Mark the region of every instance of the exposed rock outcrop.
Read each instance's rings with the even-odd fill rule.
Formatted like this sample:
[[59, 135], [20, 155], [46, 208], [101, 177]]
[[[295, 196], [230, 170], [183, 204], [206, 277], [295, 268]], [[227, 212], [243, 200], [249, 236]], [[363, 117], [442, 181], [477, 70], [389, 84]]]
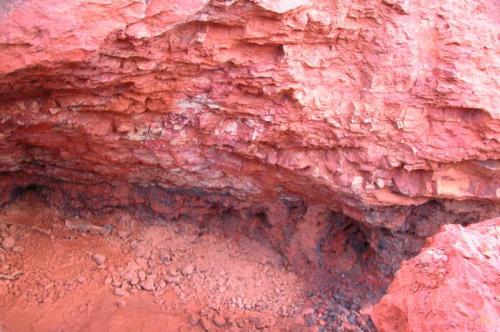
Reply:
[[499, 98], [498, 9], [492, 1], [309, 1], [159, 1], [155, 0], [83, 1], [23, 0], [3, 3], [0, 23], [2, 50], [0, 57], [0, 171], [43, 175], [72, 182], [96, 183], [118, 179], [139, 183], [157, 183], [167, 187], [200, 188], [209, 192], [223, 192], [248, 202], [303, 199], [320, 203], [372, 224], [396, 227], [390, 220], [372, 217], [370, 206], [420, 204], [432, 198], [499, 200], [500, 118]]
[[500, 292], [500, 217], [463, 228], [458, 225], [446, 225], [440, 233], [430, 239], [425, 249], [416, 257], [403, 263], [387, 293], [374, 308], [372, 317], [379, 331], [496, 331], [500, 325], [500, 302], [498, 296]]
[[249, 234], [263, 235], [284, 255], [292, 267], [311, 274], [320, 286], [330, 281], [338, 294], [342, 293], [355, 308], [352, 298], [377, 302], [402, 260], [416, 255], [426, 239], [447, 223], [469, 224], [500, 215], [500, 82], [499, 5], [494, 1], [441, 0], [437, 1], [375, 0], [180, 0], [10, 0], [0, 3], [0, 206], [31, 190], [39, 193], [49, 202], [75, 215], [126, 208], [127, 212], [175, 220], [186, 214], [203, 224], [209, 214], [227, 217]]

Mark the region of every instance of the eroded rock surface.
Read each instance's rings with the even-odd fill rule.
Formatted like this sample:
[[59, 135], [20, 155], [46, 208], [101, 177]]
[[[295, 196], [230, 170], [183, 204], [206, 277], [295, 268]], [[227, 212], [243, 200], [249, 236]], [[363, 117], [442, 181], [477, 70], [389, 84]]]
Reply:
[[380, 331], [496, 331], [500, 325], [500, 304], [498, 296], [500, 292], [500, 217], [463, 228], [458, 225], [446, 225], [440, 233], [430, 239], [425, 249], [416, 257], [403, 263], [387, 293], [375, 307], [371, 316]]
[[499, 93], [498, 8], [493, 1], [298, 1], [160, 1], [156, 0], [82, 1], [26, 0], [4, 2], [0, 22], [2, 50], [0, 57], [0, 169], [4, 172], [27, 172], [75, 182], [97, 183], [114, 179], [228, 193], [241, 200], [253, 202], [304, 199], [326, 204], [355, 218], [391, 227], [390, 220], [370, 218], [367, 206], [420, 204], [431, 198], [499, 200], [500, 115], [498, 107]]
[[285, 265], [318, 286], [318, 305], [306, 315], [323, 327], [349, 329], [343, 325], [360, 317], [347, 314], [380, 299], [401, 261], [418, 254], [425, 240], [446, 223], [457, 223], [464, 226], [500, 215], [500, 82], [499, 7], [495, 1], [312, 0], [193, 0], [187, 1], [145, 0], [11, 0], [0, 3], [0, 208], [31, 192], [77, 219], [123, 209], [142, 222], [195, 220], [202, 230], [207, 220], [218, 220], [226, 226], [238, 227], [238, 234], [270, 242], [286, 260]]

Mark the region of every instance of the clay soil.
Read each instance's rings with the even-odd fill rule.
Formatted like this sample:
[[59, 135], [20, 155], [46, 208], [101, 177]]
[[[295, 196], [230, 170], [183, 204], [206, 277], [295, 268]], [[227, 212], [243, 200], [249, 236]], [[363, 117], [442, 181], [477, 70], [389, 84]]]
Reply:
[[68, 216], [48, 206], [36, 197], [25, 197], [4, 207], [0, 213], [0, 234], [3, 242], [0, 251], [0, 331], [221, 331], [225, 330], [244, 331], [262, 330], [273, 331], [317, 331], [338, 330], [367, 331], [372, 329], [369, 322], [341, 307], [322, 307], [313, 291], [314, 287], [289, 269], [283, 257], [260, 239], [248, 237], [238, 232], [237, 226], [217, 220], [203, 222], [180, 218], [176, 222], [160, 221], [141, 222], [122, 210], [97, 217]]

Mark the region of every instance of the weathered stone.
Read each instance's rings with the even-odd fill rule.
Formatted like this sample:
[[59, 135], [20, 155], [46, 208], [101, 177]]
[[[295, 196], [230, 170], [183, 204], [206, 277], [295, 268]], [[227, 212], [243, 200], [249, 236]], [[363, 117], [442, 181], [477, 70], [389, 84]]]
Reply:
[[371, 315], [379, 331], [493, 331], [500, 325], [500, 318], [494, 313], [500, 311], [500, 303], [496, 295], [500, 293], [499, 279], [500, 271], [500, 247], [498, 241], [500, 226], [500, 218], [482, 222], [465, 228], [458, 225], [446, 225], [440, 233], [430, 239], [426, 248], [416, 257], [403, 263], [388, 291], [379, 303], [375, 306]]
[[97, 253], [92, 255], [92, 258], [97, 265], [101, 265], [105, 263], [106, 257], [104, 255], [98, 254]]
[[7, 237], [3, 239], [1, 244], [4, 249], [9, 250], [13, 248], [14, 248], [16, 243], [14, 238], [12, 237]]
[[[494, 1], [439, 0], [434, 2], [395, 0], [311, 1], [307, 0], [179, 1], [22, 0], [0, 3], [0, 206], [28, 187], [48, 188], [46, 200], [74, 211], [109, 209], [116, 206], [145, 206], [150, 213], [175, 218], [189, 214], [202, 219], [213, 212], [244, 210], [253, 224], [263, 225], [261, 232], [299, 269], [309, 271], [325, 265], [338, 276], [374, 261], [386, 279], [403, 256], [417, 253], [420, 243], [445, 222], [444, 211], [466, 216], [452, 221], [468, 223], [498, 212], [500, 197], [500, 142], [498, 9]], [[143, 260], [139, 267], [126, 271], [115, 284], [140, 289], [152, 255], [135, 239], [129, 244]], [[102, 235], [112, 235], [111, 228], [66, 220], [67, 227]], [[164, 281], [176, 285], [185, 278], [177, 273], [166, 276]], [[175, 254], [159, 257], [164, 264], [177, 264]], [[404, 245], [396, 240], [399, 234], [406, 234]], [[326, 254], [318, 261], [318, 244]], [[197, 263], [197, 271], [205, 271], [205, 262]], [[348, 236], [344, 229], [358, 230]], [[344, 217], [330, 215], [340, 211]]]
[[119, 287], [117, 287], [113, 289], [113, 294], [120, 297], [128, 296], [130, 295], [128, 291], [125, 289]]
[[175, 2], [150, 3], [127, 0], [104, 3], [89, 1], [24, 0], [22, 4], [6, 1], [0, 23], [2, 50], [0, 57], [0, 172], [23, 171], [81, 183], [99, 183], [110, 178], [136, 183], [159, 183], [170, 187], [201, 188], [209, 192], [220, 191], [252, 203], [284, 199], [319, 200], [357, 219], [367, 219], [366, 206], [421, 204], [430, 199], [480, 199], [497, 203], [500, 198], [498, 169], [485, 168], [481, 163], [500, 159], [499, 85], [495, 78], [499, 76], [496, 8], [491, 2], [441, 1], [355, 1], [350, 5], [328, 1], [288, 1], [274, 0], [215, 2], [191, 1], [173, 11], [161, 11]]
[[222, 316], [218, 314], [214, 314], [213, 318], [212, 319], [212, 323], [213, 321], [214, 325], [220, 328], [223, 328], [226, 324], [226, 319]]

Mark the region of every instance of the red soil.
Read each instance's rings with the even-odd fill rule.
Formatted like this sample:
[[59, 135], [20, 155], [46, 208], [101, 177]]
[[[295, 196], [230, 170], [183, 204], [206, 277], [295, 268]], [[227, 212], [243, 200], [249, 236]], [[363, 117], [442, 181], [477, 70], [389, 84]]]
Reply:
[[14, 247], [0, 250], [0, 275], [13, 280], [0, 280], [0, 321], [3, 331], [75, 331], [79, 330], [102, 331], [160, 331], [241, 330], [303, 331], [319, 329], [327, 321], [315, 320], [315, 311], [309, 302], [307, 281], [287, 269], [285, 261], [276, 251], [256, 240], [219, 229], [201, 228], [200, 224], [187, 220], [149, 225], [138, 222], [126, 213], [113, 213], [94, 219], [68, 218], [41, 202], [31, 199], [12, 203], [0, 214], [0, 231], [2, 238], [14, 240]]

